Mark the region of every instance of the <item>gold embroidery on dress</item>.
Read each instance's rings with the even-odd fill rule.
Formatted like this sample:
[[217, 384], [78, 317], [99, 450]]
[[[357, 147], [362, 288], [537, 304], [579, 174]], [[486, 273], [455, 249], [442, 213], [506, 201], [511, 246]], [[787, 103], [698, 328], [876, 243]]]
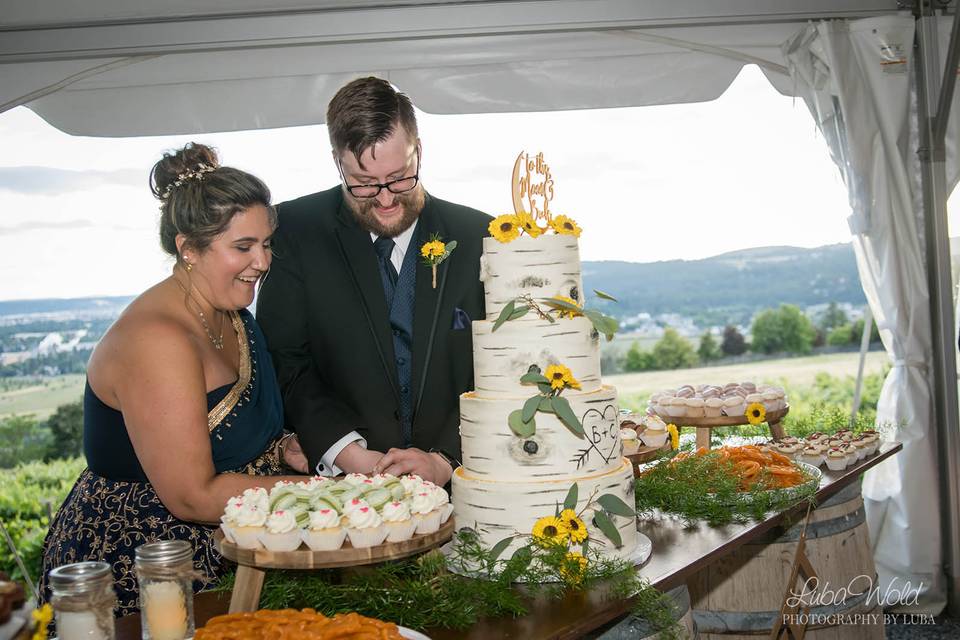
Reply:
[[208, 429], [211, 433], [227, 416], [231, 412], [238, 402], [242, 393], [249, 383], [251, 375], [251, 368], [250, 349], [245, 326], [238, 312], [230, 311], [230, 317], [238, 339], [239, 355], [239, 378], [227, 394], [208, 414]]

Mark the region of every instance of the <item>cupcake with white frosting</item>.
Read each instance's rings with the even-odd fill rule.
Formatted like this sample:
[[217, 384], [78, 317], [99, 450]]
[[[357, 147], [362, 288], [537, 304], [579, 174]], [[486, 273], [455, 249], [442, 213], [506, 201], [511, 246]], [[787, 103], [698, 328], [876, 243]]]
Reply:
[[236, 543], [233, 533], [233, 529], [236, 525], [236, 520], [239, 513], [243, 506], [243, 498], [240, 496], [230, 497], [225, 506], [224, 512], [221, 518], [221, 522], [220, 527], [223, 532], [225, 539], [229, 542]]
[[351, 473], [344, 476], [343, 482], [354, 486], [358, 486], [366, 484], [369, 479], [366, 475], [358, 473]]
[[620, 430], [620, 438], [623, 445], [623, 455], [632, 455], [637, 453], [640, 444], [636, 430], [629, 427], [622, 427]]
[[424, 480], [419, 476], [415, 474], [408, 474], [400, 477], [400, 482], [405, 492], [405, 495], [411, 495], [419, 491], [424, 482]]
[[311, 511], [308, 515], [307, 527], [301, 531], [302, 540], [306, 543], [309, 548], [315, 551], [327, 551], [339, 549], [346, 537], [347, 532], [341, 525], [341, 515], [334, 509], [325, 508], [317, 511]]
[[676, 396], [672, 397], [668, 397], [661, 400], [661, 404], [669, 417], [682, 417], [686, 415], [687, 408], [685, 398]]
[[720, 417], [722, 413], [723, 406], [723, 402], [718, 395], [716, 395], [704, 399], [704, 415], [709, 418]]
[[347, 534], [353, 547], [358, 548], [364, 548], [379, 545], [385, 540], [387, 533], [387, 528], [383, 523], [382, 518], [375, 509], [369, 506], [363, 506], [353, 510], [350, 514], [345, 516]]
[[235, 524], [232, 528], [233, 537], [238, 547], [249, 549], [257, 549], [262, 548], [259, 535], [265, 531], [265, 525], [269, 512], [265, 509], [261, 509], [259, 504], [255, 502], [248, 503], [244, 501], [242, 506], [235, 515]]
[[452, 514], [453, 510], [453, 506], [450, 502], [449, 495], [441, 486], [433, 485], [430, 489], [435, 506], [441, 513], [440, 523], [443, 524], [447, 521]]
[[412, 537], [417, 527], [417, 522], [413, 519], [408, 502], [403, 501], [393, 501], [384, 505], [381, 515], [385, 526], [387, 530], [386, 539], [387, 542], [397, 542], [406, 540]]
[[292, 551], [298, 548], [302, 540], [298, 520], [298, 512], [291, 510], [277, 510], [270, 514], [265, 521], [265, 529], [259, 535], [260, 541], [268, 550], [278, 552]]
[[668, 435], [667, 426], [663, 420], [657, 416], [646, 416], [643, 420], [645, 430], [638, 436], [646, 446], [659, 448], [663, 446]]
[[874, 432], [865, 432], [860, 436], [867, 444], [866, 455], [869, 456], [875, 454], [879, 446], [879, 436]]
[[695, 418], [702, 418], [705, 414], [704, 407], [705, 409], [705, 402], [703, 398], [699, 397], [690, 397], [685, 400], [686, 406], [686, 417]]
[[410, 511], [417, 523], [416, 533], [423, 534], [434, 533], [439, 529], [442, 512], [438, 506], [432, 491], [423, 489], [412, 496], [410, 507]]
[[723, 403], [722, 412], [725, 415], [732, 417], [743, 417], [746, 410], [746, 404], [743, 396], [734, 393], [722, 398]]

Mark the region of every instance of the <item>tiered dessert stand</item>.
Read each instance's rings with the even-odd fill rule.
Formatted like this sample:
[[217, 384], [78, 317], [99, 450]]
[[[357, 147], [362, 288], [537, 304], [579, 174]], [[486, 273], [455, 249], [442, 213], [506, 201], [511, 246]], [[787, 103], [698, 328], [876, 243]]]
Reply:
[[[709, 417], [677, 417], [666, 415], [660, 415], [661, 419], [668, 423], [673, 423], [678, 427], [696, 427], [696, 445], [698, 449], [702, 448], [711, 449], [711, 432], [713, 428], [736, 426], [742, 426], [750, 423], [746, 415]], [[780, 440], [786, 435], [781, 422], [789, 411], [789, 404], [782, 409], [767, 412], [765, 419], [774, 440]]]
[[236, 562], [238, 566], [229, 608], [229, 612], [255, 611], [258, 607], [266, 569], [290, 569], [303, 570], [333, 568], [345, 568], [382, 563], [418, 554], [440, 546], [452, 537], [454, 529], [454, 520], [451, 516], [436, 532], [427, 534], [416, 534], [408, 540], [397, 542], [388, 542], [368, 548], [354, 548], [347, 539], [341, 548], [330, 551], [312, 551], [303, 544], [297, 550], [286, 552], [276, 552], [265, 549], [245, 549], [227, 541], [219, 529], [215, 534], [214, 540], [217, 548], [225, 558]]

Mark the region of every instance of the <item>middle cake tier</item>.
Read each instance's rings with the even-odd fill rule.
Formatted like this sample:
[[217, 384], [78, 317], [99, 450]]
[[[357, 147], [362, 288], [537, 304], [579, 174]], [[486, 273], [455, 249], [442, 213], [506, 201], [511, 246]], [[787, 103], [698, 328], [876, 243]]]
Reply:
[[524, 401], [536, 394], [536, 387], [530, 387], [528, 396], [516, 396], [508, 398], [485, 398], [472, 391], [460, 396], [460, 430], [463, 467], [474, 477], [498, 480], [537, 480], [587, 475], [611, 471], [619, 466], [622, 453], [622, 445], [619, 434], [617, 396], [615, 387], [604, 386], [595, 392], [565, 396], [575, 416], [579, 419], [584, 431], [582, 436], [576, 434], [554, 414], [541, 411], [535, 414], [535, 433], [529, 437], [518, 437], [508, 426], [508, 417], [511, 412], [522, 408]]
[[[476, 321], [472, 322], [475, 389], [478, 395], [485, 397], [508, 397], [536, 393], [536, 386], [521, 384], [520, 379], [534, 363], [544, 372], [550, 364], [561, 364], [569, 368], [573, 376], [581, 385], [580, 392], [587, 393], [601, 389], [601, 379], [599, 337], [591, 322], [586, 317], [560, 318], [552, 322], [538, 317], [531, 311], [526, 317], [504, 323], [493, 332], [494, 323], [489, 321]], [[577, 394], [578, 390], [570, 389], [564, 393], [572, 395]]]

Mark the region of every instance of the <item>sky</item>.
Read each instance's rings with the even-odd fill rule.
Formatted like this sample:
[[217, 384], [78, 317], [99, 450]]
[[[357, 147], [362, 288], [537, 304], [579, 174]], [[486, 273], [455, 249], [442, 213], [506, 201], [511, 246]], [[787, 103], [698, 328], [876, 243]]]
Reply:
[[[581, 259], [644, 262], [678, 259], [694, 260], [744, 248], [777, 245], [811, 247], [849, 241], [847, 192], [803, 101], [778, 94], [755, 66], [747, 66], [720, 99], [696, 104], [521, 114], [445, 115], [418, 114], [423, 151], [421, 178], [430, 194], [495, 214], [512, 213], [510, 182], [513, 163], [519, 151], [542, 152], [551, 169], [557, 191], [550, 210], [573, 217], [582, 226]], [[0, 300], [137, 294], [170, 273], [172, 262], [158, 247], [158, 203], [148, 191], [148, 172], [163, 152], [195, 140], [218, 148], [222, 163], [252, 172], [267, 182], [277, 202], [331, 187], [339, 180], [330, 153], [325, 125], [202, 135], [126, 138], [74, 137], [58, 131], [23, 106], [0, 114]]]

